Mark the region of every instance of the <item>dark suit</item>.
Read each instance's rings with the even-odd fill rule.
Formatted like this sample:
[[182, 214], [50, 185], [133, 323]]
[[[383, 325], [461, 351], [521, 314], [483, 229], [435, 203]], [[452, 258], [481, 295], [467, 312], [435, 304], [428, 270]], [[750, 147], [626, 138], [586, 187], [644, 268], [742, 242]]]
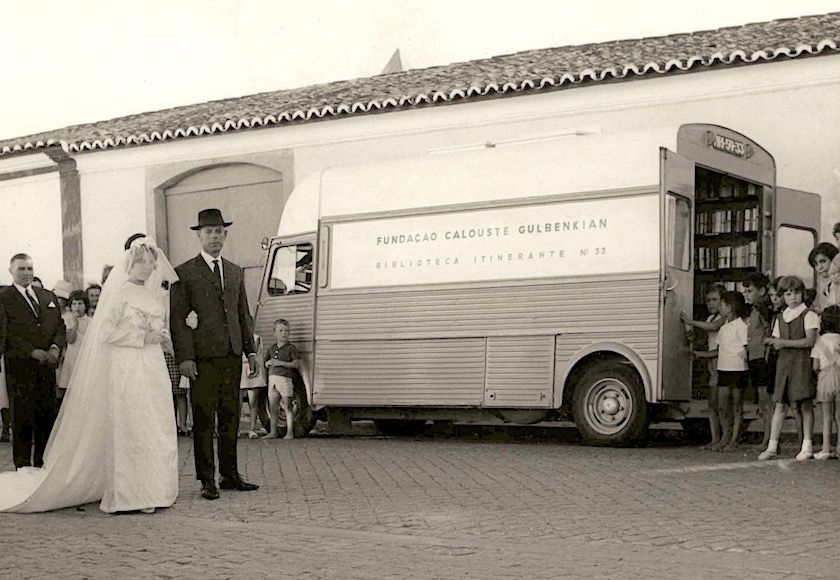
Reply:
[[[191, 395], [194, 423], [194, 453], [197, 479], [207, 481], [216, 479], [213, 449], [214, 416], [218, 413], [219, 449], [219, 474], [226, 478], [238, 476], [236, 450], [239, 419], [239, 389], [243, 351], [247, 354], [254, 353], [253, 328], [245, 288], [243, 271], [239, 266], [223, 259], [224, 293], [213, 272], [200, 255], [175, 268], [180, 280], [171, 287], [171, 326], [176, 362], [196, 361], [198, 375], [192, 386]], [[198, 315], [198, 326], [194, 331], [187, 326], [185, 319], [192, 310]]]
[[34, 360], [30, 354], [36, 349], [48, 350], [53, 344], [62, 349], [66, 346], [65, 329], [58, 301], [51, 292], [35, 287], [34, 291], [39, 303], [40, 317], [36, 316], [26, 300], [13, 284], [0, 291], [0, 347], [5, 355], [7, 384], [12, 418], [13, 456], [16, 468], [34, 464], [37, 468], [43, 464], [43, 454], [57, 413], [56, 388], [56, 366]]

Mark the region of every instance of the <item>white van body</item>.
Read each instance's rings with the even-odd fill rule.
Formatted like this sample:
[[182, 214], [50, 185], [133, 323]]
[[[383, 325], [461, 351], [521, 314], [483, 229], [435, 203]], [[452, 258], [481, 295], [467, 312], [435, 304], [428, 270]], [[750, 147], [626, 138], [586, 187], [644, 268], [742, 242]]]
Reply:
[[671, 127], [642, 133], [583, 135], [533, 142], [357, 166], [333, 167], [307, 177], [291, 194], [270, 249], [257, 312], [257, 333], [270, 337], [272, 320], [285, 317], [292, 326], [291, 340], [301, 352], [306, 404], [355, 418], [384, 420], [448, 420], [484, 413], [512, 421], [535, 422], [570, 410], [586, 442], [617, 443], [643, 436], [655, 410], [691, 401], [691, 349], [678, 313], [691, 312], [693, 299], [692, 254], [694, 162], [675, 153], [678, 131]]

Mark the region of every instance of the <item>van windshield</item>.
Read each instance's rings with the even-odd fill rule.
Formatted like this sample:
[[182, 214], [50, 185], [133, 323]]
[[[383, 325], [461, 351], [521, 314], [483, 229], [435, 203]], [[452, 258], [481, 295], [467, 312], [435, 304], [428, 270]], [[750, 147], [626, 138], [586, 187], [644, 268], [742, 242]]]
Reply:
[[280, 295], [308, 293], [312, 287], [313, 268], [312, 259], [312, 244], [302, 244], [298, 245], [277, 247], [274, 251], [271, 260], [271, 272], [267, 288], [269, 295], [275, 296]]

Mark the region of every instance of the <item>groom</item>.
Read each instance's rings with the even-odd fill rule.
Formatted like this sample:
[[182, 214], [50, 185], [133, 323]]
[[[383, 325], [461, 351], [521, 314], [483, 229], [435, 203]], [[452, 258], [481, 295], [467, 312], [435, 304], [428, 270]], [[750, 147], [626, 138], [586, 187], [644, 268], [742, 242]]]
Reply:
[[[221, 253], [231, 222], [225, 222], [219, 209], [206, 209], [199, 212], [197, 225], [190, 228], [196, 233], [202, 249], [199, 255], [175, 268], [180, 279], [171, 288], [171, 328], [176, 358], [181, 374], [190, 378], [194, 422], [193, 431], [196, 477], [202, 482], [201, 496], [209, 500], [219, 499], [219, 492], [216, 486], [213, 441], [214, 426], [218, 416], [219, 488], [241, 491], [254, 491], [258, 486], [244, 481], [238, 473], [236, 448], [239, 422], [239, 390], [243, 351], [247, 354], [251, 379], [258, 372], [251, 318], [246, 295], [242, 268], [222, 258]], [[188, 325], [188, 315], [193, 323]]]

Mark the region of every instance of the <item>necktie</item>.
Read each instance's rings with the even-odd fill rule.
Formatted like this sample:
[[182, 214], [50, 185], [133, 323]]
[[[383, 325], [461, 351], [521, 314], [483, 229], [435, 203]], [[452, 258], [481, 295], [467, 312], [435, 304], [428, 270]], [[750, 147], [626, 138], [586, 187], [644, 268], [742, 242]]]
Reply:
[[220, 268], [218, 259], [214, 259], [213, 262], [214, 266], [213, 267], [213, 272], [219, 284], [220, 289], [224, 290], [224, 287]]
[[35, 314], [37, 318], [40, 318], [40, 309], [37, 300], [34, 295], [34, 293], [31, 287], [27, 287], [25, 293], [30, 306]]

